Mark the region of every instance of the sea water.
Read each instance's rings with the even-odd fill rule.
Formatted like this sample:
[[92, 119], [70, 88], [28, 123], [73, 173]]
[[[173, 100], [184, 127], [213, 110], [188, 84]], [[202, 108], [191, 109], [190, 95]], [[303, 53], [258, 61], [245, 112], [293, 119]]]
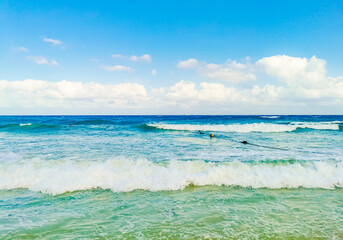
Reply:
[[343, 116], [1, 116], [0, 121], [0, 239], [6, 239], [162, 239], [343, 239]]

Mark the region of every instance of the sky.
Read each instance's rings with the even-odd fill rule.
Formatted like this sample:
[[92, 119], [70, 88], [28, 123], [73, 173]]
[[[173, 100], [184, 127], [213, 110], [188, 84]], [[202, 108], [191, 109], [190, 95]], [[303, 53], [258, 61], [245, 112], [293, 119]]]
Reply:
[[0, 4], [0, 114], [76, 114], [217, 114], [222, 115], [239, 114], [243, 115], [264, 114], [343, 114], [343, 0], [281, 1], [191, 1], [129, 1], [116, 1], [32, 0], [28, 1], [2, 0]]

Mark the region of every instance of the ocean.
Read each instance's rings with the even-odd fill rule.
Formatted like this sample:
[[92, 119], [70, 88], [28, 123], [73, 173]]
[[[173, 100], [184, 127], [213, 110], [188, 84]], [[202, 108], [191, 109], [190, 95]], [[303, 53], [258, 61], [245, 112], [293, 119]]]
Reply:
[[0, 116], [0, 239], [343, 239], [343, 116], [284, 116], [248, 116]]

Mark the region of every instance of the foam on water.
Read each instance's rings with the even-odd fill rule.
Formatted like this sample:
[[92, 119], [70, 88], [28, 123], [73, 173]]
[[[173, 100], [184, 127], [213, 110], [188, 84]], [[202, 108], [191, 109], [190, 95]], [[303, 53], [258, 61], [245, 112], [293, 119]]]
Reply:
[[160, 163], [154, 163], [145, 159], [133, 160], [123, 159], [100, 162], [45, 161], [38, 159], [29, 161], [10, 162], [0, 165], [0, 190], [6, 190], [22, 188], [53, 194], [98, 188], [105, 189], [110, 189], [115, 192], [125, 192], [138, 189], [154, 191], [169, 190], [181, 190], [192, 184], [197, 186], [216, 185], [238, 186], [243, 187], [276, 189], [281, 188], [299, 188], [297, 187], [331, 189], [337, 187], [343, 187], [343, 162], [326, 162], [322, 161], [314, 162], [286, 162], [281, 163], [255, 162], [246, 163], [238, 161], [217, 163], [201, 161], [171, 161]]
[[281, 117], [279, 116], [261, 116], [261, 118], [272, 119], [276, 119]]
[[157, 128], [158, 129], [172, 130], [191, 131], [209, 131], [232, 132], [243, 132], [241, 133], [248, 132], [289, 132], [294, 131], [298, 129], [305, 129], [305, 128], [321, 130], [339, 130], [339, 122], [293, 122], [295, 123], [285, 124], [259, 123], [239, 124], [230, 124], [226, 125], [222, 124], [210, 125], [188, 124], [148, 124], [148, 126]]
[[[120, 238], [211, 239], [250, 238], [273, 239], [297, 238], [308, 239], [341, 239], [343, 222], [341, 211], [343, 200], [343, 116], [281, 116], [275, 119], [270, 119], [259, 116], [1, 116], [0, 121], [0, 207], [0, 239], [41, 238], [61, 239], [106, 238], [115, 239]], [[204, 127], [212, 131], [237, 131], [242, 133], [213, 132], [216, 137], [210, 140]], [[205, 131], [205, 135], [184, 130], [188, 128]], [[177, 128], [171, 132], [151, 125]], [[281, 151], [270, 147], [283, 148], [289, 151]], [[244, 140], [252, 144], [240, 144]], [[255, 133], [273, 131], [277, 133]]]
[[25, 124], [20, 124], [20, 126], [29, 126], [33, 124], [30, 123], [23, 123]]

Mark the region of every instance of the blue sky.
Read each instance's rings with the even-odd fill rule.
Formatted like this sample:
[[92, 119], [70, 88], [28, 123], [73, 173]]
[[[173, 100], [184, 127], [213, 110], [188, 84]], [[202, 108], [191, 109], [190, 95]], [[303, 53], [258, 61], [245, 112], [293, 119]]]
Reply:
[[[124, 1], [26, 1], [6, 0], [0, 2], [0, 51], [1, 55], [0, 88], [0, 114], [198, 114], [342, 114], [343, 68], [343, 1]], [[21, 91], [23, 87], [28, 90], [24, 95]], [[280, 74], [287, 71], [290, 75]]]

